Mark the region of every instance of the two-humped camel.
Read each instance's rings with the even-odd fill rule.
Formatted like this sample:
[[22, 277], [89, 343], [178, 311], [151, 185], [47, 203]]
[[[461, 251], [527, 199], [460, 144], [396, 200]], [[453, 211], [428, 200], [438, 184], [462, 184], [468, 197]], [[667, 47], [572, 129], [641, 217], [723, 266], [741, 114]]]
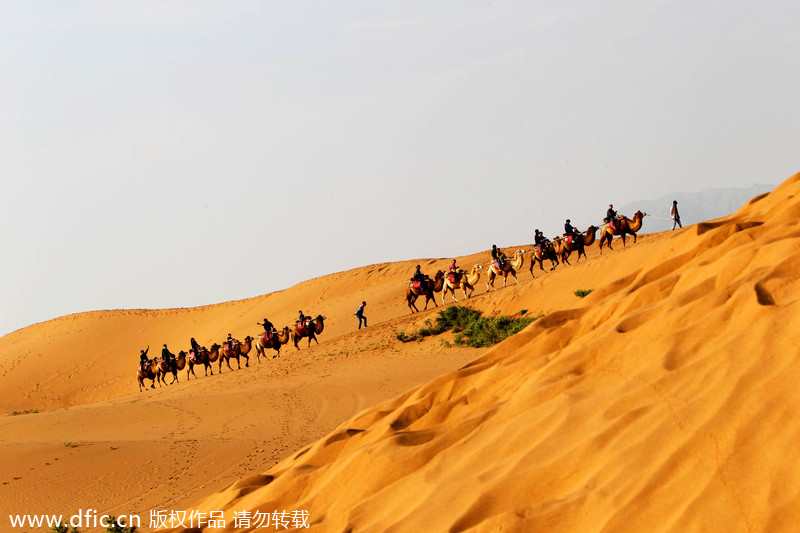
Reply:
[[480, 277], [480, 270], [484, 267], [478, 263], [469, 271], [459, 269], [453, 275], [454, 280], [450, 280], [451, 274], [447, 274], [444, 279], [442, 298], [443, 306], [445, 303], [445, 297], [449, 290], [454, 300], [458, 301], [455, 295], [455, 289], [460, 288], [464, 293], [465, 300], [470, 297]]
[[409, 283], [406, 292], [406, 298], [407, 304], [412, 313], [419, 311], [415, 304], [418, 297], [424, 295], [426, 299], [424, 311], [427, 307], [428, 303], [431, 299], [438, 308], [434, 293], [442, 291], [444, 284], [444, 272], [440, 270], [436, 272], [433, 280], [426, 276], [425, 280], [420, 282], [420, 287], [414, 287], [413, 282]]
[[316, 335], [320, 334], [323, 330], [325, 317], [321, 315], [317, 315], [317, 317], [313, 319], [306, 317], [305, 324], [297, 324], [293, 332], [292, 330], [292, 338], [295, 348], [299, 350], [298, 344], [301, 338], [308, 337], [308, 347], [313, 339], [319, 345]]
[[266, 358], [266, 350], [271, 348], [277, 352], [271, 357], [274, 358], [280, 355], [281, 346], [287, 344], [291, 337], [290, 328], [286, 326], [278, 332], [272, 334], [271, 338], [265, 339], [265, 334], [259, 335], [255, 342], [255, 345], [257, 360], [260, 364], [261, 355]]
[[229, 360], [235, 358], [239, 369], [241, 370], [240, 357], [244, 357], [246, 360], [246, 367], [249, 367], [249, 353], [252, 348], [252, 342], [254, 339], [248, 335], [245, 339], [244, 343], [235, 342], [233, 348], [225, 348], [224, 345], [219, 358], [219, 372], [221, 372], [223, 362], [225, 362], [230, 370], [232, 370]]
[[595, 241], [596, 237], [597, 227], [592, 225], [587, 228], [585, 233], [571, 239], [567, 238], [559, 239], [559, 245], [555, 247], [557, 252], [565, 264], [570, 264], [568, 259], [573, 250], [578, 252], [578, 258], [575, 263], [579, 262], [581, 255], [586, 259], [585, 247], [592, 245]]
[[526, 251], [518, 248], [515, 252], [512, 258], [505, 261], [502, 265], [498, 265], [496, 261], [492, 261], [488, 267], [487, 293], [488, 292], [494, 289], [493, 284], [496, 277], [503, 276], [503, 287], [505, 287], [509, 273], [510, 273], [518, 284], [519, 282], [516, 276], [516, 271], [522, 268], [524, 261], [523, 255]]
[[608, 248], [611, 249], [611, 243], [613, 236], [621, 236], [624, 247], [626, 245], [626, 234], [633, 235], [635, 244], [637, 236], [636, 234], [642, 227], [643, 218], [646, 214], [638, 210], [634, 215], [632, 220], [625, 217], [615, 220], [615, 227], [605, 226], [601, 230], [599, 239], [600, 243], [599, 245], [601, 254], [603, 247], [604, 241], [607, 241]]

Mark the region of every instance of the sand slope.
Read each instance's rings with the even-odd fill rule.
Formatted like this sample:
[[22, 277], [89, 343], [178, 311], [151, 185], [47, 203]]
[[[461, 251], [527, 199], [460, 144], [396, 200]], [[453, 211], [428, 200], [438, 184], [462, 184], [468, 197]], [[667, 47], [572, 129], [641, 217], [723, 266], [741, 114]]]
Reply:
[[[800, 249], [800, 175], [796, 175], [765, 197], [757, 197], [729, 217], [653, 237], [586, 262], [474, 301], [488, 311], [544, 310], [549, 315], [471, 363], [352, 417], [325, 437], [295, 453], [263, 474], [247, 477], [192, 507], [208, 510], [263, 510], [308, 509], [314, 531], [794, 531], [800, 523], [800, 472], [793, 463], [800, 430], [800, 365], [798, 358]], [[596, 289], [582, 301], [569, 294], [576, 288]]]

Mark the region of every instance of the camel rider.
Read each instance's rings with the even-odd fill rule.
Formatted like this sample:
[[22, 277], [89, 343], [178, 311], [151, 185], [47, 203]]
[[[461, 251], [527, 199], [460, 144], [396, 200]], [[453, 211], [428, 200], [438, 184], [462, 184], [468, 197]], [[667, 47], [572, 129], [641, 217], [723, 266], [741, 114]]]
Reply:
[[234, 350], [234, 346], [237, 341], [233, 338], [232, 337], [231, 333], [229, 333], [227, 339], [228, 348], [229, 352]]
[[604, 218], [604, 222], [609, 223], [618, 217], [618, 213], [613, 209], [613, 205], [609, 203], [609, 208], [608, 208], [606, 217]]
[[299, 315], [297, 323], [299, 324], [301, 328], [305, 326], [306, 315], [301, 311], [303, 310], [298, 310]]
[[266, 318], [263, 319], [263, 324], [261, 323], [257, 323], [257, 325], [263, 326], [264, 329], [267, 334], [267, 338], [271, 338], [275, 329], [273, 324]]
[[501, 267], [504, 265], [506, 257], [504, 253], [495, 245], [493, 245], [491, 254], [493, 261], [496, 261]]
[[140, 350], [140, 369], [141, 367], [142, 372], [146, 372], [146, 367], [149, 360], [147, 354], [149, 350], [149, 344], [148, 347], [144, 350]]
[[534, 241], [535, 245], [543, 249], [546, 245], [546, 239], [543, 234], [540, 230], [536, 229], [535, 232], [535, 236]]
[[169, 368], [172, 368], [175, 363], [175, 356], [168, 349], [166, 344], [164, 344], [162, 350], [162, 360], [166, 363]]
[[411, 279], [411, 281], [415, 281], [424, 282], [425, 280], [425, 275], [422, 274], [420, 265], [416, 265], [416, 268], [414, 273]]
[[449, 267], [449, 274], [451, 274], [454, 278], [454, 279], [458, 277], [458, 269], [456, 263], [456, 259], [453, 259]]
[[565, 234], [565, 236], [578, 236], [579, 234], [578, 229], [571, 225], [571, 223], [570, 219], [567, 219], [564, 226]]
[[195, 340], [193, 336], [190, 341], [190, 342], [194, 356], [197, 360], [199, 360], [200, 352], [200, 347], [196, 340]]

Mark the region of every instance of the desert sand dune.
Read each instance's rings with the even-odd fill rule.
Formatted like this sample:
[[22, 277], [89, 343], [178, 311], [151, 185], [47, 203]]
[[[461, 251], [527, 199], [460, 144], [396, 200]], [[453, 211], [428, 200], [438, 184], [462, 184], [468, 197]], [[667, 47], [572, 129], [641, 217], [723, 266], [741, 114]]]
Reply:
[[[793, 458], [800, 431], [800, 362], [798, 352], [800, 273], [800, 175], [796, 175], [765, 197], [755, 199], [730, 216], [648, 239], [587, 262], [474, 301], [488, 311], [517, 309], [549, 310], [545, 318], [461, 368], [352, 417], [323, 438], [291, 455], [262, 475], [245, 478], [192, 508], [226, 510], [229, 521], [237, 510], [307, 509], [315, 531], [794, 531], [800, 522], [800, 475]], [[574, 288], [596, 289], [580, 302], [567, 294]]]
[[[73, 315], [29, 327], [0, 338], [0, 411], [40, 409], [38, 414], [0, 417], [0, 519], [11, 512], [70, 514], [87, 506], [113, 513], [139, 513], [146, 522], [152, 509], [224, 510], [232, 532], [234, 511], [307, 510], [314, 531], [754, 531], [795, 530], [799, 479], [790, 459], [800, 430], [797, 348], [798, 312], [800, 174], [730, 216], [672, 232], [644, 236], [599, 255], [597, 243], [587, 250], [589, 260], [530, 277], [527, 253], [516, 284], [485, 294], [484, 274], [469, 305], [484, 312], [546, 316], [493, 349], [445, 348], [437, 337], [404, 345], [394, 338], [399, 331], [410, 332], [436, 316], [436, 308], [411, 316], [404, 300], [406, 282], [418, 262], [427, 274], [447, 267], [450, 257], [373, 265], [314, 279], [277, 293], [193, 309], [100, 311]], [[203, 345], [259, 332], [256, 323], [266, 316], [278, 326], [292, 324], [298, 310], [328, 317], [318, 346], [284, 347], [280, 357], [243, 369], [187, 381], [183, 370], [179, 384], [139, 393], [134, 376], [139, 350], [149, 344], [153, 355], [167, 342], [172, 351], [187, 350], [192, 335]], [[353, 311], [367, 299], [370, 328], [358, 332]], [[488, 263], [488, 251], [457, 258], [462, 267]], [[573, 295], [576, 289], [594, 289], [584, 300]], [[506, 254], [531, 245], [505, 246]]]

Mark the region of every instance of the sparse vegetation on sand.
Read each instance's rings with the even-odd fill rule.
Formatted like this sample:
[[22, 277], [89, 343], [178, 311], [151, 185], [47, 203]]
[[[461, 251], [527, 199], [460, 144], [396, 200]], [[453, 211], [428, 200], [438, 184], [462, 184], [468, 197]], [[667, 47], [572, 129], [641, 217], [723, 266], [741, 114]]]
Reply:
[[10, 416], [16, 416], [26, 414], [35, 414], [39, 412], [39, 410], [34, 408], [35, 409], [28, 409], [21, 411], [13, 411]]
[[454, 343], [458, 345], [465, 345], [473, 347], [489, 347], [520, 331], [532, 322], [543, 316], [529, 317], [520, 317], [516, 318], [506, 315], [483, 317], [481, 312], [467, 307], [455, 306], [450, 306], [439, 312], [434, 325], [429, 319], [425, 321], [425, 327], [411, 334], [400, 332], [395, 337], [402, 342], [420, 341], [426, 337], [443, 333], [449, 331], [455, 332]]
[[575, 296], [582, 298], [586, 297], [586, 296], [592, 292], [593, 292], [593, 289], [583, 290], [585, 289], [580, 289], [574, 291]]

